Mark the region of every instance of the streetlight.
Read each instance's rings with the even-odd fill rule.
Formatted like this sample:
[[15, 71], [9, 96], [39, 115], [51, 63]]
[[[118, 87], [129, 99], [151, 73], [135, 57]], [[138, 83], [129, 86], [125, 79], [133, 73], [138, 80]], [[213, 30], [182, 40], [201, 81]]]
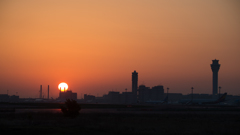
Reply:
[[169, 88], [167, 88], [167, 104], [168, 102], [168, 94]]
[[192, 86], [191, 90], [192, 88], [192, 102], [193, 100], [193, 90], [194, 88]]
[[127, 104], [127, 88], [124, 90], [126, 91], [125, 96], [125, 104]]
[[219, 86], [219, 99], [220, 97], [220, 92], [221, 86]]

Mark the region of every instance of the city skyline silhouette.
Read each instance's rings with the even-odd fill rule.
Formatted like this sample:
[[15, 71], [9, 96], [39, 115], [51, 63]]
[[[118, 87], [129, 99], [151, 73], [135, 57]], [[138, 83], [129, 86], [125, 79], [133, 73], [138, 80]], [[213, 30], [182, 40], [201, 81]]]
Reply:
[[109, 135], [122, 134], [175, 135], [198, 134], [213, 135], [240, 134], [239, 126], [240, 122], [240, 28], [240, 0], [0, 0], [0, 133], [9, 135], [22, 134], [26, 135], [49, 134], [86, 134]]
[[123, 92], [131, 89], [131, 74], [135, 69], [139, 74], [138, 85], [143, 84], [150, 87], [160, 85], [171, 88], [169, 93], [176, 93], [191, 94], [191, 87], [194, 87], [194, 92], [212, 94], [212, 72], [210, 66], [212, 60], [216, 59], [220, 60], [221, 68], [218, 73], [218, 85], [222, 87], [221, 91], [234, 95], [239, 95], [240, 67], [239, 59], [240, 41], [239, 37], [240, 33], [239, 2], [235, 1], [228, 2], [224, 1], [206, 1], [186, 2], [172, 1], [153, 1], [149, 2], [141, 0], [128, 2], [122, 1], [115, 2], [106, 0], [102, 2], [96, 1], [92, 2], [82, 1], [61, 2], [55, 1], [30, 1], [26, 0], [21, 2], [13, 1], [0, 1], [1, 8], [0, 17], [2, 21], [0, 25], [0, 86], [1, 84], [0, 94], [20, 95], [18, 96], [27, 98], [30, 97], [34, 98], [39, 97], [39, 85], [43, 85], [43, 95], [47, 98], [47, 86], [50, 85], [50, 97], [57, 98], [59, 93], [57, 86], [60, 82], [65, 82], [69, 84], [69, 88], [78, 94], [78, 98], [81, 98], [81, 94], [97, 95], [101, 96], [111, 91], [116, 91]]

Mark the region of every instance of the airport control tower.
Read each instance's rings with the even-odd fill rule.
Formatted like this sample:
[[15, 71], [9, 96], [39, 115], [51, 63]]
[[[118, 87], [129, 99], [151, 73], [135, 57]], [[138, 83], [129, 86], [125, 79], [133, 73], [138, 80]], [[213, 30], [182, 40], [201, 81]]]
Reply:
[[133, 73], [132, 71], [132, 86], [133, 100], [135, 102], [137, 102], [137, 94], [138, 80], [138, 74], [135, 70]]
[[218, 64], [219, 60], [215, 60], [217, 59], [213, 60], [212, 61], [211, 67], [213, 74], [213, 84], [212, 89], [213, 87], [213, 94], [212, 92], [214, 98], [215, 97], [216, 97], [218, 93], [218, 73], [220, 66], [219, 62]]

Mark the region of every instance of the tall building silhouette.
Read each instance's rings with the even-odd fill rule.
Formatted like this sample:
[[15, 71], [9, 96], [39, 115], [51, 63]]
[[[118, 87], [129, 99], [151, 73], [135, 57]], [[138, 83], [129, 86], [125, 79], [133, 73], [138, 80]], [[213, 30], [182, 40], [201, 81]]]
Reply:
[[137, 94], [138, 80], [138, 74], [135, 69], [133, 73], [132, 71], [132, 87], [133, 99], [136, 103], [137, 101]]
[[213, 94], [212, 92], [214, 98], [215, 97], [216, 97], [218, 93], [218, 73], [220, 66], [219, 62], [218, 64], [219, 60], [215, 60], [217, 59], [213, 60], [212, 61], [211, 67], [213, 74], [213, 86], [212, 84]]

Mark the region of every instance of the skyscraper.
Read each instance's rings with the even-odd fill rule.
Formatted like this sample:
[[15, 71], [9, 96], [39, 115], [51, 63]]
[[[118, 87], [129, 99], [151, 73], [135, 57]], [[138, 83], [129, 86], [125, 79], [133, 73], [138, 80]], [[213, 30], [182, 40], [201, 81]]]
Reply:
[[212, 61], [211, 67], [213, 74], [213, 86], [212, 84], [213, 93], [212, 94], [214, 98], [217, 96], [218, 92], [218, 72], [220, 67], [219, 60], [215, 60], [217, 59], [213, 60]]
[[133, 73], [132, 71], [132, 87], [133, 99], [136, 103], [137, 101], [137, 94], [138, 80], [138, 74], [135, 69]]

